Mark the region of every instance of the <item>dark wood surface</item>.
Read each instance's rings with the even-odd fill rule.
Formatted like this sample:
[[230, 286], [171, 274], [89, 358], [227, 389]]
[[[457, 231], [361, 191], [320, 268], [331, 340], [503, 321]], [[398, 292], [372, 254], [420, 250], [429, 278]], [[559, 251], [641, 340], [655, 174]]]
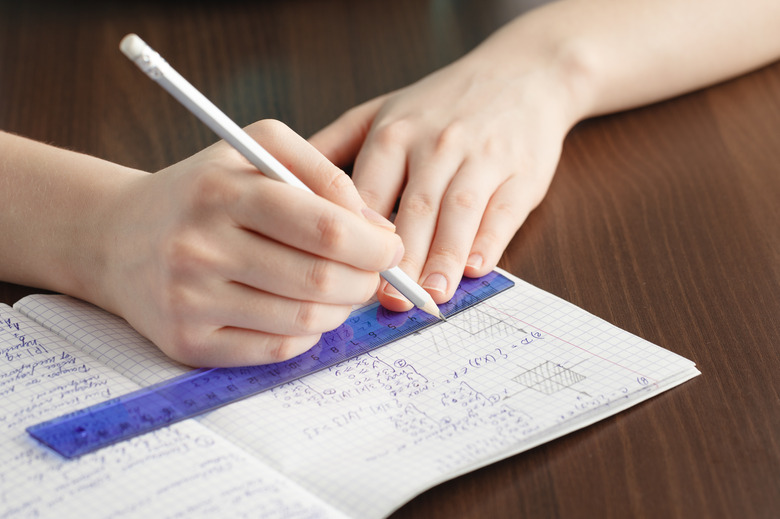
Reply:
[[[780, 81], [780, 63], [737, 79], [650, 107], [588, 121], [576, 127], [565, 143], [562, 161], [546, 199], [515, 237], [500, 264], [511, 272], [627, 330], [695, 361], [703, 375], [632, 409], [556, 441], [437, 486], [396, 511], [393, 518], [514, 517], [776, 517], [780, 508]], [[266, 117], [280, 119], [307, 136], [354, 104], [411, 82], [467, 52], [502, 23], [536, 3], [493, 0], [281, 0], [247, 2], [130, 2], [122, 9], [108, 3], [0, 2], [0, 128], [153, 172], [200, 149], [217, 138], [135, 68], [118, 52], [118, 42], [126, 32], [137, 32], [241, 125]], [[10, 303], [35, 289], [0, 283], [0, 301]]]

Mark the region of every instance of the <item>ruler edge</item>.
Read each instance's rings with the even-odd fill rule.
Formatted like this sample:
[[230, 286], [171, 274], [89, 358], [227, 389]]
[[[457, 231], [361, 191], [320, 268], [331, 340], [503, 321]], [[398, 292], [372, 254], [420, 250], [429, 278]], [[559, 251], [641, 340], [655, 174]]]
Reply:
[[[326, 364], [304, 374], [279, 383], [199, 411], [141, 431], [115, 436], [108, 442], [87, 442], [87, 447], [79, 449], [66, 450], [58, 448], [36, 435], [37, 431], [51, 426], [54, 421], [58, 422], [91, 413], [92, 409], [114, 406], [136, 395], [139, 397], [147, 395], [156, 388], [166, 386], [216, 370], [234, 369], [242, 367], [226, 368], [222, 367], [210, 368], [196, 368], [182, 374], [92, 405], [26, 427], [25, 431], [41, 445], [67, 459], [73, 459], [131, 439], [216, 410], [220, 408], [295, 381], [388, 345], [416, 333], [442, 323], [442, 321], [431, 316], [431, 320], [422, 322], [420, 326], [397, 338], [383, 344], [373, 346], [365, 350], [332, 363]], [[444, 317], [451, 318], [488, 300], [516, 286], [516, 282], [499, 270], [493, 270], [484, 276], [470, 279], [481, 279], [493, 275], [491, 279], [502, 278], [507, 284], [473, 304], [458, 308]], [[380, 304], [375, 303], [357, 310], [364, 311]], [[276, 364], [280, 364], [294, 360], [289, 359]]]

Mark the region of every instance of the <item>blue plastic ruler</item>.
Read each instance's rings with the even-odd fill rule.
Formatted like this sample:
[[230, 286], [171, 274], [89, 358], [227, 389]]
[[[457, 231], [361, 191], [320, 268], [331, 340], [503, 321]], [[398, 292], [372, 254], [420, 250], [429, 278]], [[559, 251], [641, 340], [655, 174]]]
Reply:
[[[27, 428], [29, 434], [67, 458], [74, 458], [101, 448], [163, 427], [300, 378], [375, 349], [434, 324], [440, 320], [417, 309], [404, 313], [391, 312], [375, 304], [354, 311], [345, 323], [335, 330], [325, 333], [313, 348], [295, 358], [279, 363], [245, 367], [200, 369], [119, 397]], [[512, 281], [497, 272], [492, 272], [484, 277], [475, 279], [463, 278], [452, 301], [439, 307], [445, 316], [452, 316], [514, 285]]]

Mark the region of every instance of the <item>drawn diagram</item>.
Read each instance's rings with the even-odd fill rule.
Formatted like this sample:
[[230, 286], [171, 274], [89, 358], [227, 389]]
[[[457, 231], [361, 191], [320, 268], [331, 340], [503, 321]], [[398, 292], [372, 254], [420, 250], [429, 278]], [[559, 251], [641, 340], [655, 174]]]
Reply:
[[449, 319], [446, 327], [438, 327], [431, 336], [432, 344], [438, 352], [442, 353], [459, 350], [477, 342], [491, 342], [517, 336], [518, 333], [527, 334], [526, 330], [507, 320], [502, 319], [486, 310], [478, 308], [472, 308], [470, 312], [465, 312]]
[[519, 327], [479, 308], [474, 308], [471, 312], [454, 317], [450, 321], [454, 328], [471, 336], [482, 335], [490, 338], [503, 337], [515, 334], [519, 331], [524, 334], [528, 332]]
[[553, 362], [548, 361], [511, 378], [514, 382], [548, 395], [552, 394], [569, 387], [585, 379], [585, 376], [563, 367]]

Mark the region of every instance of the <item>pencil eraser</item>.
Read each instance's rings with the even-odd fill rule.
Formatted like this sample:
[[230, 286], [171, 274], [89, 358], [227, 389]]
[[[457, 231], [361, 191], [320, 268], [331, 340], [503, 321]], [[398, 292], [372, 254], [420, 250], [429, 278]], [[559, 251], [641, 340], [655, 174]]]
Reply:
[[120, 47], [121, 51], [129, 58], [132, 60], [138, 59], [142, 54], [147, 45], [140, 37], [132, 33], [127, 35], [121, 40]]

